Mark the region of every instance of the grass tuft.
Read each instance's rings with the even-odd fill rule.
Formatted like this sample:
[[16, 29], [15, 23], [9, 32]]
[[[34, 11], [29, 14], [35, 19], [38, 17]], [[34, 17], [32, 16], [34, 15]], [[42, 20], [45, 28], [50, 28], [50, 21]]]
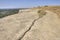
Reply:
[[38, 10], [38, 14], [40, 18], [44, 16], [45, 14], [46, 16], [46, 12], [42, 10]]

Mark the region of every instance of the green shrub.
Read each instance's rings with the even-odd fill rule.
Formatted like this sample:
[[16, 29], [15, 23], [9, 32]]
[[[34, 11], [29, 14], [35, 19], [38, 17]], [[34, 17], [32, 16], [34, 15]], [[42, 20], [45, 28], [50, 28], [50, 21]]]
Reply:
[[4, 18], [3, 17], [15, 14], [19, 12], [19, 9], [7, 9], [9, 10], [5, 9], [6, 10], [2, 9], [4, 10], [0, 10], [0, 18]]

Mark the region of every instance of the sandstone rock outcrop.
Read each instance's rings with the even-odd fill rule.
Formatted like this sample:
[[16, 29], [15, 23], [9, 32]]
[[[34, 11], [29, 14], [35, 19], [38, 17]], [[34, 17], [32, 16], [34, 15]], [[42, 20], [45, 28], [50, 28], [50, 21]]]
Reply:
[[46, 11], [46, 15], [45, 15], [40, 18], [39, 17], [37, 13], [37, 10], [31, 10], [33, 11], [30, 10], [28, 11], [25, 12], [25, 11], [21, 13], [20, 12], [17, 14], [13, 15], [0, 19], [0, 40], [60, 40], [60, 20], [57, 15], [57, 14], [54, 13], [49, 11]]

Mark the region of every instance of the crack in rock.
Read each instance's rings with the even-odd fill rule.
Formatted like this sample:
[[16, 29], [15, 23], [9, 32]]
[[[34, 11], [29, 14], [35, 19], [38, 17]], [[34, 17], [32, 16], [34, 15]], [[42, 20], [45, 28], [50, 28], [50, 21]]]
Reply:
[[32, 23], [28, 30], [26, 31], [25, 32], [18, 40], [22, 40], [22, 39], [29, 30], [30, 32], [30, 30], [34, 24], [40, 17], [36, 19], [32, 22]]
[[42, 13], [37, 19], [33, 20], [33, 21], [31, 25], [28, 30], [27, 29], [24, 33], [18, 40], [22, 40], [22, 39], [28, 31], [30, 31], [32, 27], [37, 20], [47, 14], [46, 13], [46, 12]]

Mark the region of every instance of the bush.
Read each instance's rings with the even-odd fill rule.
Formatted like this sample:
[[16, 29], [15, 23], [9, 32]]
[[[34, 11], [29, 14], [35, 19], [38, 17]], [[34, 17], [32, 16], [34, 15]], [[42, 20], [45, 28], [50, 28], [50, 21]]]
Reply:
[[48, 5], [45, 5], [45, 7], [48, 7]]
[[39, 17], [44, 17], [42, 16], [46, 14], [46, 12], [42, 10], [38, 10], [38, 13]]
[[6, 10], [8, 9], [2, 9], [4, 10], [0, 10], [0, 18], [4, 18], [3, 17], [15, 14], [19, 12], [19, 9], [10, 9]]
[[40, 8], [40, 6], [37, 7]]

